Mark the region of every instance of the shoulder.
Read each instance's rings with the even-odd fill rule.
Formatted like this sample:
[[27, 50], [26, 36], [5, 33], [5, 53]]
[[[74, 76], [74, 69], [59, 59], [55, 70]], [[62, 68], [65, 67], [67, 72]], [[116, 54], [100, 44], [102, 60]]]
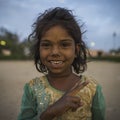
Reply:
[[45, 76], [42, 76], [34, 78], [28, 82], [28, 85], [31, 87], [38, 85], [42, 85], [46, 83], [45, 82], [46, 77]]
[[96, 79], [91, 76], [89, 76], [83, 75], [82, 77], [82, 81], [88, 81], [89, 82], [88, 85], [85, 86], [84, 89], [85, 90], [91, 93], [92, 96], [94, 96], [96, 92], [97, 88], [98, 84], [99, 85]]
[[99, 84], [97, 80], [91, 76], [89, 76], [83, 75], [82, 77], [82, 81], [88, 81], [90, 83], [87, 85], [92, 86], [98, 87], [96, 86]]
[[31, 92], [33, 92], [44, 89], [46, 88], [47, 84], [46, 79], [45, 81], [46, 77], [45, 76], [42, 76], [34, 78], [25, 84], [24, 89], [26, 90], [27, 89]]
[[34, 78], [25, 84], [24, 89], [25, 93], [30, 94], [36, 96], [40, 93], [44, 91], [46, 88], [47, 87], [46, 76], [42, 76]]

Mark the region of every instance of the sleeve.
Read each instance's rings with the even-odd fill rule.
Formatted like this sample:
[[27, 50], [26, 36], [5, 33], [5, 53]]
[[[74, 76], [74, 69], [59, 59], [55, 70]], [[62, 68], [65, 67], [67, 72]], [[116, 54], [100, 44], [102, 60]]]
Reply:
[[28, 83], [26, 84], [25, 84], [24, 88], [24, 92], [22, 98], [21, 106], [21, 110], [18, 116], [18, 120], [37, 120], [37, 113], [36, 108], [37, 106], [35, 98], [32, 90]]
[[105, 120], [105, 101], [101, 88], [100, 84], [99, 86], [98, 84], [95, 95], [93, 99], [92, 106], [92, 120]]

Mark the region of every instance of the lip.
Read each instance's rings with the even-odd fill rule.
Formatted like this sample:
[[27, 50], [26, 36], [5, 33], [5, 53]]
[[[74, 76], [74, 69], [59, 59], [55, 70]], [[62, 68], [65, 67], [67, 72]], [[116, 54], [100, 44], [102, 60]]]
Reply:
[[50, 60], [49, 62], [52, 67], [54, 68], [58, 68], [62, 67], [62, 66], [64, 62], [61, 60]]
[[50, 61], [50, 63], [55, 64], [62, 64], [64, 62], [59, 60], [56, 60], [52, 61], [54, 60]]

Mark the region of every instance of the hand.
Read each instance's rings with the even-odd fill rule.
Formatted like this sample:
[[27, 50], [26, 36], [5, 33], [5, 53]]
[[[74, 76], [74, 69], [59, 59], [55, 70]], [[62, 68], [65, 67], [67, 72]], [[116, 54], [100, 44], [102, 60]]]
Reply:
[[[88, 84], [88, 81], [86, 81], [82, 82], [80, 81], [78, 82], [69, 90], [57, 101], [52, 105], [48, 107], [48, 109], [44, 112], [42, 117], [45, 116], [47, 117], [45, 118], [47, 120], [47, 118], [49, 118], [49, 120], [50, 120], [51, 117], [51, 120], [55, 117], [58, 116], [59, 116], [63, 114], [70, 109], [73, 111], [75, 111], [80, 107], [82, 106], [81, 99], [79, 97], [75, 96], [82, 88]], [[48, 117], [46, 116], [50, 116]]]
[[75, 96], [80, 90], [86, 86], [89, 82], [87, 80], [85, 81], [81, 81], [83, 82], [79, 81], [65, 94], [67, 94], [71, 96]]

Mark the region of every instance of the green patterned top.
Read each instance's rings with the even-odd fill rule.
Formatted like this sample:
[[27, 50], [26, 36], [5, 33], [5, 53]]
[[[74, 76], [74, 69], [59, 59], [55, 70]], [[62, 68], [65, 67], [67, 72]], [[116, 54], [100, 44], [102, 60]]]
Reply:
[[[48, 81], [46, 76], [42, 76], [42, 77], [31, 80], [30, 82], [25, 84], [24, 89], [24, 93], [22, 97], [21, 110], [18, 117], [18, 120], [40, 120], [39, 117], [44, 110], [46, 110], [47, 107], [57, 101], [64, 93], [65, 92], [56, 89], [51, 86]], [[52, 120], [105, 120], [105, 103], [103, 95], [101, 90], [101, 86], [98, 84], [96, 82], [93, 78], [84, 76], [83, 75], [81, 80], [85, 80], [89, 81], [88, 85], [78, 92], [77, 95], [78, 96], [80, 97], [83, 104], [83, 106], [79, 108], [74, 112], [70, 111], [68, 111], [61, 116], [55, 118]]]

